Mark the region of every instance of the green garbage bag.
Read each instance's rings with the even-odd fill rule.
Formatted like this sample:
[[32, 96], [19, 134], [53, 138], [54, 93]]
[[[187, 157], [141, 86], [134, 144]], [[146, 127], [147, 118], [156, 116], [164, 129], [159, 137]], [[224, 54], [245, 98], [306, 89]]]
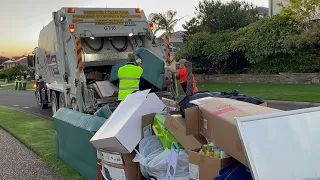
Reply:
[[102, 117], [106, 119], [107, 119], [111, 116], [112, 112], [109, 107], [110, 106], [106, 105], [102, 107], [97, 111], [96, 111], [94, 115], [97, 116]]

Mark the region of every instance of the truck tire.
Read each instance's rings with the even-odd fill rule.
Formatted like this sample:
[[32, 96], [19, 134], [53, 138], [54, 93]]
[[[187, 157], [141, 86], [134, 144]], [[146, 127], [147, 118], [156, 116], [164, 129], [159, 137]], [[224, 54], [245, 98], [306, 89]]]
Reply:
[[66, 106], [66, 101], [64, 93], [60, 93], [59, 98], [59, 104], [58, 102], [59, 106], [59, 110], [61, 108], [65, 108]]
[[52, 113], [53, 115], [58, 111], [59, 107], [59, 105], [58, 92], [54, 91], [52, 91], [51, 94], [51, 101]]
[[39, 90], [36, 90], [35, 93], [37, 104], [41, 109], [45, 109], [48, 108], [48, 104], [45, 104], [42, 102]]

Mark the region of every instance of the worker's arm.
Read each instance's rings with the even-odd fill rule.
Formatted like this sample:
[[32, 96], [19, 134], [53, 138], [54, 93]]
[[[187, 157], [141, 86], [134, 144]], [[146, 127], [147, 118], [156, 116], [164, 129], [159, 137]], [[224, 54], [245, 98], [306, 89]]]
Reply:
[[167, 70], [173, 73], [179, 73], [179, 71], [171, 68], [170, 67], [166, 67]]

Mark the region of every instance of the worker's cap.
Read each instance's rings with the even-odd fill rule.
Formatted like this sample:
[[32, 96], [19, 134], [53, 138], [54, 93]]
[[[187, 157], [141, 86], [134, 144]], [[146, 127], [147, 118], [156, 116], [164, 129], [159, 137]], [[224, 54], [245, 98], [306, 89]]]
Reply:
[[128, 56], [128, 60], [131, 62], [135, 62], [136, 58], [135, 54], [131, 53], [129, 53]]
[[187, 60], [185, 59], [180, 59], [178, 63], [181, 64], [186, 64], [187, 62]]
[[142, 63], [142, 61], [139, 57], [136, 61], [136, 63]]

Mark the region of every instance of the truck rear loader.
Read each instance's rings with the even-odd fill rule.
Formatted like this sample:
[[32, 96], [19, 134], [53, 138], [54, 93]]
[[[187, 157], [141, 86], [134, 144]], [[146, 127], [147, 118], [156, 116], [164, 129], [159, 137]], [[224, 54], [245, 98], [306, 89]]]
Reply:
[[[34, 56], [34, 61], [36, 88], [35, 93], [38, 105], [42, 108], [47, 108], [50, 103], [54, 114], [59, 108], [65, 107], [86, 113], [93, 113], [100, 107], [106, 104], [112, 109], [116, 108], [119, 103], [117, 99], [117, 94], [119, 81], [117, 76], [117, 72], [120, 67], [126, 64], [129, 53], [134, 53], [137, 57], [141, 58], [144, 71], [141, 79], [140, 86], [140, 90], [149, 89], [161, 96], [168, 96], [173, 99], [178, 96], [176, 87], [175, 76], [165, 70], [167, 55], [167, 49], [164, 44], [160, 44], [155, 41], [155, 36], [152, 31], [153, 25], [149, 23], [143, 11], [138, 8], [63, 8], [52, 14], [53, 20], [40, 31], [38, 45], [35, 49]], [[175, 68], [175, 64], [173, 61], [170, 67]]]

